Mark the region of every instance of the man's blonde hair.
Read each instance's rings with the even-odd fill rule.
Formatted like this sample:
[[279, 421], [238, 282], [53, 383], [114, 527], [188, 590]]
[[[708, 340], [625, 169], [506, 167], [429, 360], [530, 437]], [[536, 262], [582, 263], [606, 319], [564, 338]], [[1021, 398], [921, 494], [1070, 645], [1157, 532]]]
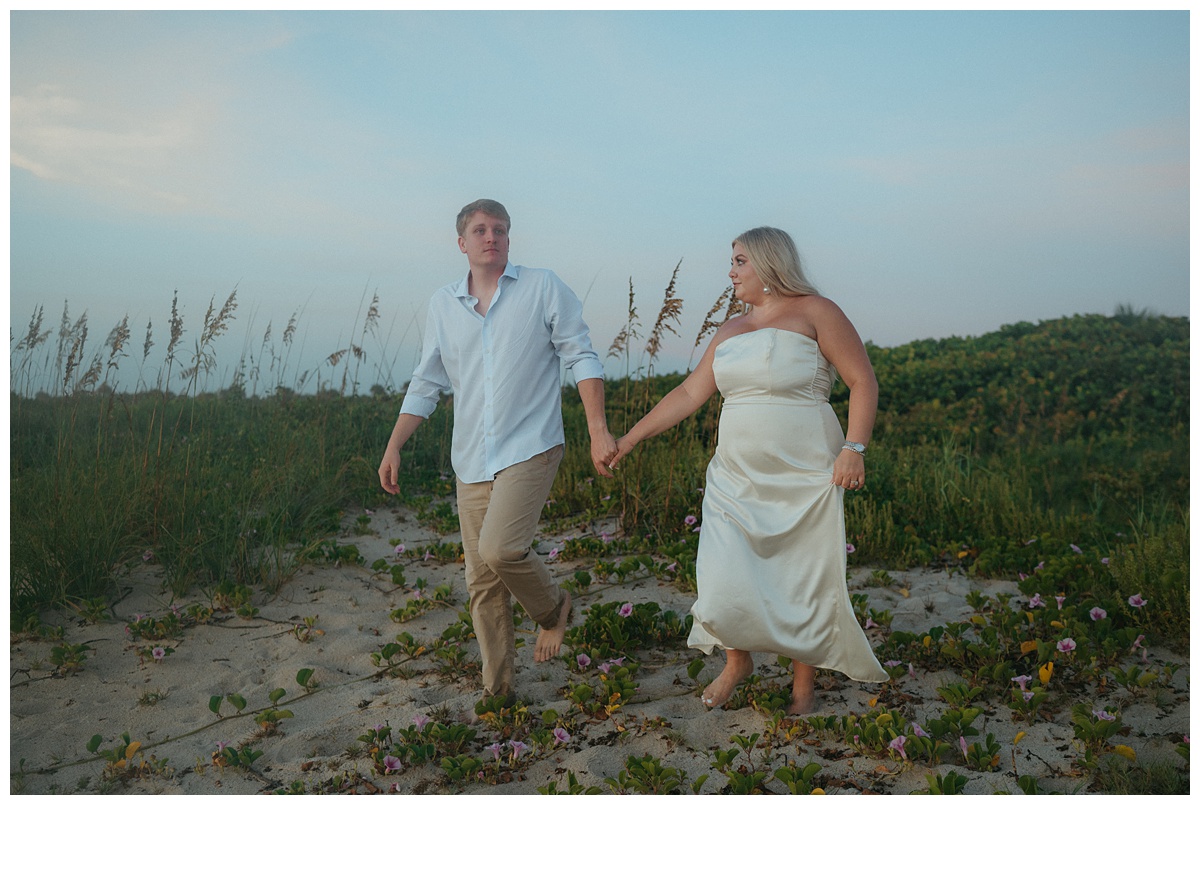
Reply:
[[461, 209], [456, 220], [456, 226], [457, 232], [460, 237], [464, 236], [467, 222], [478, 212], [482, 212], [491, 217], [502, 219], [505, 223], [507, 229], [511, 229], [511, 220], [508, 212], [502, 204], [497, 201], [488, 199], [479, 199], [468, 204]]

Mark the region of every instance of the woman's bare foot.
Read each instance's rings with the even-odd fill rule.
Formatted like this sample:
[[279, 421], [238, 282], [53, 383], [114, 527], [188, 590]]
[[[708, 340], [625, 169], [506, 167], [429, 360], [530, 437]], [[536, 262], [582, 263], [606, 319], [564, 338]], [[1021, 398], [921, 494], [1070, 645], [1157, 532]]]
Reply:
[[799, 661], [793, 660], [793, 666], [794, 674], [791, 701], [786, 711], [789, 715], [802, 715], [811, 712], [815, 706], [815, 668]]
[[569, 593], [564, 590], [564, 598], [559, 610], [559, 617], [556, 626], [552, 628], [539, 628], [535, 649], [534, 658], [535, 662], [544, 662], [552, 659], [559, 653], [568, 623], [571, 607], [571, 599]]
[[727, 652], [725, 666], [720, 675], [703, 690], [701, 699], [705, 706], [711, 709], [723, 706], [728, 701], [740, 682], [753, 674], [753, 662], [750, 653], [730, 648]]
[[812, 711], [816, 705], [815, 692], [811, 690], [806, 694], [798, 694], [793, 692], [791, 701], [786, 710], [789, 715], [803, 715]]

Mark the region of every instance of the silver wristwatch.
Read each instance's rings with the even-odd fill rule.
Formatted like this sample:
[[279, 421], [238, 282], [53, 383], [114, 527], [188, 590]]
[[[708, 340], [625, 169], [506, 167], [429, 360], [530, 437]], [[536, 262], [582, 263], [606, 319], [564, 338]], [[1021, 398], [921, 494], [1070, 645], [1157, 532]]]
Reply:
[[843, 446], [843, 449], [849, 449], [865, 457], [866, 445], [861, 443], [846, 441]]

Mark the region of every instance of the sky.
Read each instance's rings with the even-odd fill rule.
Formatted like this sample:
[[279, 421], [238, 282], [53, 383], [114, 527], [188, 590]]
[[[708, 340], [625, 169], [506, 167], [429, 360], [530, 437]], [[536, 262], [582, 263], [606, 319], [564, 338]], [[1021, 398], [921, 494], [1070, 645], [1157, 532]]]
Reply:
[[[126, 316], [132, 333], [119, 369], [124, 386], [149, 383], [165, 355], [173, 297], [184, 323], [182, 346], [194, 349], [205, 311], [237, 291], [235, 316], [219, 340], [213, 383], [223, 387], [240, 361], [258, 365], [262, 383], [336, 383], [347, 363], [329, 366], [327, 356], [354, 343], [363, 349], [360, 379], [400, 389], [415, 365], [429, 296], [467, 272], [453, 226], [458, 208], [479, 197], [499, 199], [512, 214], [512, 262], [552, 269], [578, 293], [602, 358], [625, 323], [631, 285], [643, 335], [632, 356], [605, 358], [610, 376], [647, 368], [643, 346], [675, 268], [684, 312], [652, 369], [680, 372], [696, 362], [696, 332], [727, 284], [731, 239], [748, 228], [770, 224], [793, 234], [812, 282], [845, 310], [865, 340], [886, 348], [918, 339], [981, 335], [1012, 323], [1133, 307], [1173, 316], [1189, 316], [1189, 12], [672, 11], [654, 12], [12, 12], [10, 16], [10, 327], [16, 342], [40, 308], [50, 329], [87, 312], [90, 348], [102, 353], [107, 332]], [[368, 328], [365, 313], [377, 294], [379, 319]]]

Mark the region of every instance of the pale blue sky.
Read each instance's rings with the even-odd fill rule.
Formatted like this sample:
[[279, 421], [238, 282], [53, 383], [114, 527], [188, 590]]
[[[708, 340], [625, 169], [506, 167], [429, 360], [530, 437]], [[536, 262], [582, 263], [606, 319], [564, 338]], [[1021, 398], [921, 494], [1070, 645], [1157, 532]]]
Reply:
[[604, 355], [624, 320], [631, 276], [646, 332], [677, 261], [684, 317], [657, 370], [685, 369], [703, 316], [726, 285], [730, 239], [746, 228], [768, 223], [793, 233], [815, 283], [846, 310], [864, 338], [887, 347], [920, 338], [981, 334], [1014, 322], [1111, 311], [1121, 302], [1171, 315], [1189, 314], [1189, 12], [788, 12], [11, 13], [11, 327], [20, 335], [38, 304], [56, 326], [66, 300], [73, 319], [87, 309], [95, 344], [128, 313], [136, 362], [150, 320], [161, 361], [172, 293], [178, 289], [187, 342], [193, 340], [210, 299], [238, 289], [238, 315], [225, 340], [221, 371], [230, 372], [244, 348], [256, 354], [269, 322], [276, 342], [291, 314], [301, 311], [291, 365], [313, 369], [360, 330], [363, 294], [379, 293], [385, 344], [368, 341], [369, 363], [391, 365], [396, 386], [408, 380], [429, 295], [467, 270], [452, 229], [457, 208], [480, 195], [502, 200], [513, 214], [513, 262], [553, 268], [583, 298], [596, 349]]

